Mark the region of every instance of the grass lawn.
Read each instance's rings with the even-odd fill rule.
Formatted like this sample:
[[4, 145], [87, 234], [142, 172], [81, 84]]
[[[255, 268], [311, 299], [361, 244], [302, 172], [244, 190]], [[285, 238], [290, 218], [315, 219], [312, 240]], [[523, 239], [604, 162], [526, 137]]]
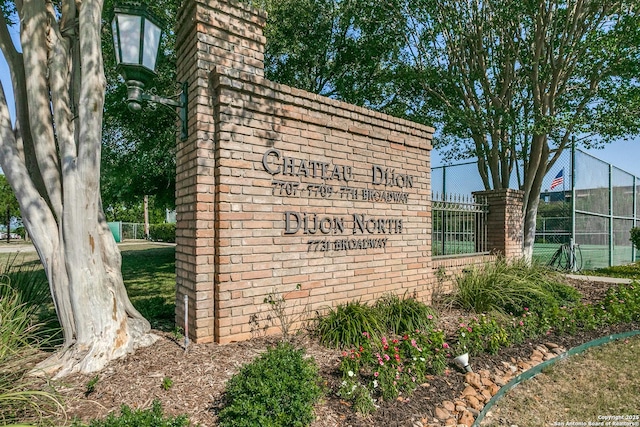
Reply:
[[548, 370], [514, 388], [492, 409], [492, 415], [483, 422], [481, 426], [499, 426], [516, 424], [520, 427], [530, 427], [561, 425], [607, 425], [604, 417], [621, 417], [616, 420], [636, 423], [616, 425], [637, 425], [640, 421], [640, 411], [637, 404], [637, 398], [640, 394], [640, 365], [635, 362], [640, 351], [640, 337], [636, 336], [627, 340], [610, 343], [584, 352], [557, 363]]
[[[175, 246], [159, 245], [151, 243], [140, 243], [142, 244], [120, 245], [122, 256], [122, 271], [124, 282], [133, 305], [150, 321], [153, 328], [171, 332], [174, 328], [175, 292]], [[38, 268], [40, 262], [35, 252], [22, 252], [18, 253], [0, 253], [0, 266], [4, 266], [8, 263], [15, 267], [24, 266], [31, 268]]]
[[175, 247], [150, 244], [141, 244], [121, 247], [122, 257], [122, 273], [129, 296], [134, 306], [140, 311], [142, 315], [150, 321], [153, 328], [171, 332], [174, 328], [175, 304]]
[[631, 264], [611, 267], [594, 270], [587, 271], [583, 271], [583, 274], [599, 276], [613, 277], [620, 278], [626, 278], [634, 280], [640, 280], [640, 262], [635, 262], [637, 263]]

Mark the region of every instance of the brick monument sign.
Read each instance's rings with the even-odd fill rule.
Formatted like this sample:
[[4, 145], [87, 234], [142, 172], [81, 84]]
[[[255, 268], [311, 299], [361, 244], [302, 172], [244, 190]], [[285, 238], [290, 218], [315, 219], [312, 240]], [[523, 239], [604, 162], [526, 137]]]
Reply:
[[265, 13], [233, 0], [186, 1], [177, 20], [178, 80], [189, 83], [189, 136], [177, 146], [177, 234], [176, 238], [177, 320], [185, 319], [183, 296], [188, 298], [189, 336], [197, 342], [229, 342], [251, 338], [251, 318], [269, 310], [263, 299], [274, 292], [315, 311], [354, 300], [369, 301], [389, 292], [417, 294], [421, 298], [429, 298], [433, 276], [431, 268], [430, 164], [432, 128], [268, 81], [263, 72]]

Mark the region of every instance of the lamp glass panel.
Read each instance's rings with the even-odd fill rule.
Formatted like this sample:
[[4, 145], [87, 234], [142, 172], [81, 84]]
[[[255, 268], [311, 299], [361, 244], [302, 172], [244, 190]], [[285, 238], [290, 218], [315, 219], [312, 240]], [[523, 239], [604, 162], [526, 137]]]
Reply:
[[122, 63], [129, 64], [140, 64], [140, 42], [142, 18], [140, 16], [126, 15], [117, 15], [120, 39], [120, 44], [122, 56]]
[[150, 21], [146, 19], [145, 25], [143, 61], [142, 65], [150, 69], [155, 71], [159, 44], [161, 35], [161, 29]]
[[116, 64], [118, 64], [121, 62], [120, 53], [120, 48], [118, 35], [117, 30], [117, 23], [115, 18], [112, 22], [112, 29], [114, 48], [115, 52]]

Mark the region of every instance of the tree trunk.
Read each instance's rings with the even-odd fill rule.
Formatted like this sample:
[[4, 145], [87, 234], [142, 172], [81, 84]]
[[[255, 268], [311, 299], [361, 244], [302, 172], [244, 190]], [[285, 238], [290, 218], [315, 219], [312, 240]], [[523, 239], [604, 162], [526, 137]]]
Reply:
[[40, 0], [25, 0], [16, 4], [21, 23], [22, 53], [17, 52], [11, 41], [4, 16], [0, 16], [0, 46], [10, 66], [16, 104], [16, 124], [12, 124], [4, 92], [0, 90], [0, 163], [19, 203], [25, 227], [31, 237], [48, 279], [56, 311], [63, 330], [63, 345], [56, 354], [38, 365], [35, 370], [60, 377], [76, 372], [90, 373], [100, 370], [110, 361], [154, 342], [158, 338], [149, 333], [150, 325], [131, 304], [123, 284], [120, 253], [104, 217], [100, 196], [100, 164], [104, 94], [105, 83], [101, 50], [102, 0], [62, 0], [59, 11], [53, 11], [51, 3]]

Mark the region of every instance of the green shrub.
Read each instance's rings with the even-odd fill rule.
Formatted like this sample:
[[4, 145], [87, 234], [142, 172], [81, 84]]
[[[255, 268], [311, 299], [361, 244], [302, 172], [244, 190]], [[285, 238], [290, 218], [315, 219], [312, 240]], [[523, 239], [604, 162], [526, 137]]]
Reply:
[[431, 308], [417, 299], [413, 296], [405, 296], [402, 298], [394, 294], [386, 294], [377, 301], [374, 307], [379, 318], [385, 329], [392, 334], [401, 335], [407, 332], [413, 332], [417, 330], [424, 331], [430, 330], [433, 326], [436, 316], [436, 312]]
[[457, 353], [461, 354], [467, 352], [471, 355], [476, 355], [483, 353], [495, 354], [502, 348], [511, 344], [507, 330], [500, 320], [483, 314], [476, 318], [471, 319], [468, 323], [461, 322], [457, 331], [458, 339], [458, 346]]
[[[164, 417], [161, 404], [158, 400], [154, 400], [150, 409], [140, 410], [133, 410], [125, 405], [122, 406], [120, 415], [109, 414], [105, 420], [94, 420], [90, 422], [89, 427], [181, 427], [185, 427], [189, 425], [189, 421], [186, 415], [182, 415], [175, 417]], [[80, 427], [77, 423], [75, 426]]]
[[363, 335], [364, 332], [368, 333], [373, 339], [379, 341], [383, 333], [384, 328], [376, 311], [371, 307], [358, 301], [353, 301], [331, 309], [328, 314], [318, 319], [317, 320], [315, 331], [319, 338], [320, 343], [326, 346], [336, 348], [343, 348], [358, 347], [364, 343], [366, 339]]
[[176, 238], [176, 225], [172, 223], [166, 223], [162, 224], [154, 224], [149, 227], [150, 239], [154, 241], [171, 242], [175, 242]]
[[636, 248], [636, 249], [640, 250], [640, 227], [635, 227], [630, 230], [630, 239], [633, 244]]
[[246, 365], [230, 379], [226, 386], [225, 395], [226, 404], [219, 414], [220, 427], [300, 427], [309, 425], [313, 420], [313, 404], [318, 401], [322, 394], [317, 366], [313, 360], [305, 358], [303, 350], [296, 350], [288, 343], [281, 343], [276, 347], [270, 349], [252, 362]]

